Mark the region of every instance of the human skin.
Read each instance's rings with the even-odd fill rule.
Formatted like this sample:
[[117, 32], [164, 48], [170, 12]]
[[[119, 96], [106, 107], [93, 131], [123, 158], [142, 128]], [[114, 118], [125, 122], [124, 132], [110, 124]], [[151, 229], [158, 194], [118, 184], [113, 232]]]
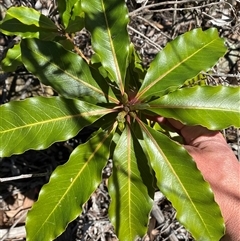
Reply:
[[186, 126], [176, 120], [159, 117], [155, 119], [160, 123], [168, 125], [177, 131], [183, 138], [185, 143], [185, 147], [195, 161], [198, 168], [201, 172], [205, 180], [209, 182], [214, 194], [215, 200], [218, 204], [222, 213], [226, 227], [226, 234], [220, 241], [240, 241], [240, 163], [235, 156], [222, 135], [219, 131], [211, 131], [201, 126]]

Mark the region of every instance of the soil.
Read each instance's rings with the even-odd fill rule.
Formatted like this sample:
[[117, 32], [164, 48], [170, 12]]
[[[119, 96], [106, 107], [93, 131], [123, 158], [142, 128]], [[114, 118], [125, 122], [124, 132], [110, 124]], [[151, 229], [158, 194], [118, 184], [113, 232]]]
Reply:
[[[213, 85], [240, 85], [240, 2], [232, 0], [200, 0], [196, 1], [190, 0], [163, 1], [151, 0], [128, 0], [127, 5], [129, 10], [130, 22], [128, 28], [131, 39], [147, 67], [156, 54], [170, 41], [181, 34], [198, 27], [205, 29], [212, 27], [216, 27], [222, 37], [226, 38], [226, 44], [230, 50], [211, 70], [212, 74], [207, 76], [207, 83]], [[66, 142], [56, 143], [46, 150], [36, 151], [30, 150], [21, 155], [15, 155], [8, 158], [0, 158], [0, 241], [20, 241], [25, 240], [26, 234], [24, 225], [27, 212], [36, 200], [40, 189], [49, 179], [52, 172], [57, 166], [65, 163], [73, 149], [80, 143], [84, 143], [92, 132], [90, 128], [85, 128], [75, 137]], [[108, 219], [107, 212], [110, 200], [104, 180], [84, 207], [81, 215], [67, 227], [66, 231], [56, 240], [60, 241], [105, 240], [117, 240], [112, 226]], [[158, 191], [155, 195], [155, 203], [150, 218], [148, 234], [139, 240], [189, 241], [194, 240], [191, 235], [176, 219], [176, 212], [169, 201]], [[0, 105], [13, 100], [21, 100], [36, 95], [51, 96], [55, 94], [52, 89], [39, 83], [38, 79], [33, 76], [22, 67], [15, 72], [7, 74], [0, 70]], [[25, 6], [34, 7], [45, 15], [49, 15], [55, 22], [58, 18], [55, 1], [47, 0], [25, 0], [21, 1], [13, 0], [0, 0], [0, 20], [4, 15], [7, 9], [12, 6]], [[91, 47], [89, 33], [85, 30], [81, 30], [74, 38], [75, 43], [88, 59], [93, 53]], [[222, 131], [227, 141], [238, 158], [240, 157], [240, 131], [232, 127]], [[10, 37], [0, 33], [0, 60], [4, 58], [6, 51], [14, 45], [20, 39], [16, 36]], [[103, 171], [103, 179], [105, 180], [111, 173], [111, 160]]]

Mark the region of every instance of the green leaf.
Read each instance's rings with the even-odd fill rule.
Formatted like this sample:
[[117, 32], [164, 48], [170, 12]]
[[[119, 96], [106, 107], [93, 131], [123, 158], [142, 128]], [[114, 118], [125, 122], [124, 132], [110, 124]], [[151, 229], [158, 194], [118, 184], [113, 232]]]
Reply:
[[1, 62], [1, 66], [3, 71], [8, 72], [14, 72], [18, 67], [22, 65], [21, 56], [20, 43], [19, 43], [15, 45], [14, 44], [13, 48], [8, 49], [7, 53], [5, 57]]
[[82, 11], [81, 4], [81, 0], [58, 0], [58, 9], [62, 19], [64, 27], [66, 28], [66, 32], [71, 33], [79, 31], [84, 27], [84, 12]]
[[68, 27], [66, 30], [67, 33], [74, 33], [82, 30], [85, 24], [84, 17], [85, 16], [79, 15], [81, 16], [77, 16], [73, 19], [75, 20], [70, 20]]
[[136, 51], [133, 44], [130, 45], [129, 58], [128, 62], [129, 61], [126, 78], [125, 83], [125, 90], [128, 94], [131, 100], [134, 96], [135, 96], [141, 85], [142, 80], [143, 80], [146, 73], [146, 70], [144, 70], [140, 57]]
[[194, 77], [202, 71], [206, 71], [216, 63], [218, 59], [224, 55], [226, 51], [226, 47], [224, 45], [224, 39], [219, 38], [217, 29], [211, 28], [203, 32], [201, 29], [195, 29], [182, 35], [181, 35], [171, 42], [167, 44], [165, 48], [157, 55], [151, 64], [142, 85], [136, 98], [142, 100], [154, 96], [161, 96], [171, 91], [175, 90], [184, 84], [185, 81]]
[[54, 142], [66, 140], [76, 135], [82, 128], [91, 124], [104, 115], [111, 112], [111, 110], [100, 107], [78, 100], [74, 100], [57, 97], [48, 98], [40, 97], [33, 97], [35, 98], [30, 98], [23, 101], [13, 101], [0, 106], [0, 134], [1, 138], [0, 147], [0, 156], [3, 157], [9, 156], [13, 154], [19, 154], [30, 149], [44, 149], [50, 146]]
[[70, 33], [74, 33], [78, 31], [82, 30], [85, 25], [85, 15], [83, 11], [82, 10], [81, 5], [81, 1], [78, 1], [74, 6], [71, 18], [69, 22], [68, 27], [67, 26], [66, 32]]
[[11, 7], [7, 12], [5, 17], [0, 25], [0, 31], [7, 35], [16, 35], [20, 36], [24, 38], [38, 38], [44, 40], [52, 40], [55, 36], [59, 35], [58, 30], [55, 24], [48, 18], [34, 9], [26, 7]]
[[63, 232], [69, 222], [75, 219], [79, 215], [82, 210], [82, 205], [89, 199], [90, 195], [94, 192], [101, 181], [102, 170], [106, 164], [107, 160], [109, 157], [109, 147], [113, 133], [105, 133], [100, 130], [97, 134], [86, 143], [78, 146], [72, 153], [68, 162], [55, 170], [51, 176], [49, 183], [42, 188], [40, 192], [38, 201], [34, 204], [32, 209], [29, 211], [26, 222], [27, 238], [28, 241], [51, 241]]
[[92, 38], [91, 42], [94, 50], [99, 59], [103, 66], [109, 73], [109, 77], [112, 81], [116, 82], [122, 95], [124, 92], [124, 84], [126, 72], [130, 41], [127, 31], [128, 18], [127, 9], [124, 1], [120, 0], [82, 0], [82, 7], [85, 14], [86, 23], [86, 27], [91, 33]]
[[[129, 127], [127, 125], [121, 136], [114, 151], [113, 158], [113, 173], [109, 180], [109, 193], [112, 200], [110, 206], [109, 213], [111, 221], [120, 240], [126, 240], [133, 241], [138, 235], [143, 236], [147, 230], [148, 218], [152, 205], [152, 200], [149, 196], [147, 187], [143, 183], [142, 175], [145, 174], [139, 170], [141, 159], [142, 158], [145, 162], [146, 158], [138, 142], [132, 135]], [[137, 152], [140, 160], [137, 160], [136, 156]], [[149, 180], [151, 180], [151, 176], [149, 176]]]
[[27, 69], [39, 78], [42, 83], [46, 85], [50, 85], [54, 89], [61, 95], [67, 98], [84, 98], [88, 96], [95, 98], [99, 102], [104, 102], [108, 101], [113, 102], [118, 102], [118, 100], [113, 98], [103, 91], [93, 78], [87, 64], [80, 56], [65, 49], [59, 44], [54, 42], [49, 42], [43, 41], [36, 39], [24, 39], [21, 44], [22, 54], [22, 60]]
[[240, 127], [240, 87], [234, 87], [218, 86], [214, 87], [210, 86], [196, 86], [191, 88], [183, 88], [168, 94], [156, 100], [149, 103], [149, 109], [155, 113], [162, 116], [172, 118], [179, 120], [184, 124], [189, 125], [201, 125], [206, 127], [212, 130], [218, 130], [226, 128], [232, 125], [236, 127]]
[[75, 4], [81, 2], [78, 0], [57, 0], [58, 9], [64, 26], [65, 26], [66, 29], [68, 25], [72, 15], [72, 10], [73, 12], [74, 6]]
[[149, 127], [138, 120], [143, 132], [143, 138], [140, 142], [155, 172], [157, 180], [157, 184], [160, 190], [171, 202], [177, 211], [177, 218], [191, 233], [196, 240], [203, 241], [219, 241], [224, 233], [224, 224], [219, 207], [215, 202], [213, 194], [208, 183], [204, 181], [202, 176], [191, 156], [187, 152], [184, 147], [173, 141], [163, 134]]
[[71, 40], [66, 38], [66, 36], [58, 36], [54, 38], [53, 42], [57, 42], [57, 43], [61, 44], [64, 49], [71, 51], [74, 49], [74, 44]]
[[107, 93], [107, 97], [109, 100], [113, 100], [110, 102], [113, 102], [118, 103], [118, 99], [116, 94], [115, 96], [115, 91], [119, 96], [119, 91], [116, 91], [116, 86], [111, 82], [107, 76], [103, 77], [103, 76], [101, 73], [102, 65], [99, 63], [95, 63], [97, 64], [91, 64], [89, 65], [92, 76], [98, 85], [101, 86], [102, 91], [105, 93]]
[[37, 27], [41, 27], [45, 29], [48, 29], [52, 31], [57, 30], [57, 28], [55, 24], [47, 17], [36, 10], [32, 8], [24, 7], [12, 7], [7, 11], [6, 16], [10, 16], [9, 17], [18, 19], [21, 23], [28, 25], [36, 25]]

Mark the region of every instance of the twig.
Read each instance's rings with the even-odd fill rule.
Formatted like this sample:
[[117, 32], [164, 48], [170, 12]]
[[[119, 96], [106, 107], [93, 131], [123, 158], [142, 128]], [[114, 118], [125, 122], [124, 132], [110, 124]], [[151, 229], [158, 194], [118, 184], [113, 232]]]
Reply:
[[213, 74], [203, 72], [201, 73], [207, 76], [218, 77], [227, 77], [236, 78], [240, 78], [240, 73], [236, 74], [227, 74], [221, 73], [217, 74], [219, 73]]
[[72, 39], [67, 32], [65, 35], [68, 40], [72, 42], [74, 46], [74, 50], [76, 51], [79, 56], [81, 56], [89, 65], [89, 60], [85, 57], [81, 50], [75, 45]]
[[2, 241], [6, 239], [6, 238], [13, 239], [11, 238], [22, 237], [26, 237], [26, 235], [25, 226], [19, 226], [21, 227], [16, 227], [12, 229], [11, 228], [9, 229], [0, 229], [0, 236], [1, 240], [0, 241]]
[[[175, 26], [176, 22], [177, 15], [177, 11], [175, 10], [174, 9], [173, 18], [173, 26]], [[178, 3], [177, 0], [176, 1], [175, 5], [174, 3], [174, 8], [177, 9], [177, 7]]]
[[[29, 207], [24, 208], [20, 210], [12, 217], [10, 219], [7, 223], [8, 226], [9, 224], [10, 223], [14, 220], [16, 216], [19, 216], [12, 225], [11, 228], [11, 229], [15, 227], [22, 219], [23, 219], [24, 215], [25, 217], [28, 211], [32, 206], [31, 204]], [[23, 214], [20, 214], [21, 213]]]
[[26, 235], [25, 226], [17, 227], [16, 227], [20, 221], [27, 213], [27, 212], [31, 207], [32, 206], [25, 208], [19, 211], [15, 216], [19, 214], [21, 212], [23, 212], [17, 219], [9, 229], [0, 229], [0, 241], [4, 241], [7, 238], [11, 238], [22, 237], [26, 237]]
[[49, 173], [47, 172], [45, 173], [29, 174], [24, 174], [17, 176], [2, 178], [0, 178], [0, 183], [3, 182], [11, 181], [16, 180], [30, 178], [37, 177], [41, 177], [49, 175]]
[[218, 26], [228, 25], [231, 23], [226, 21], [227, 20], [217, 19], [208, 14], [204, 12], [201, 13], [206, 16], [215, 22], [211, 22], [215, 25]]
[[172, 7], [168, 8], [161, 9], [155, 10], [148, 10], [148, 12], [155, 13], [155, 12], [160, 13], [158, 12], [173, 11], [179, 11], [188, 10], [199, 9], [209, 6], [215, 5], [219, 5], [218, 1], [217, 3], [213, 3], [207, 4], [200, 6], [185, 7], [179, 8]]
[[[157, 7], [163, 5], [169, 5], [173, 4], [173, 5], [177, 3], [175, 2], [177, 1], [167, 1], [159, 3], [158, 3], [147, 5], [145, 5], [129, 13], [129, 16], [133, 16], [137, 14], [135, 13], [142, 12], [144, 10], [151, 8]], [[176, 2], [179, 4], [194, 2], [197, 2], [193, 0], [183, 0], [181, 1]], [[202, 2], [206, 0], [198, 0], [198, 2]]]
[[155, 24], [144, 18], [140, 16], [137, 16], [137, 18], [143, 21], [144, 21], [154, 28], [158, 31], [161, 32], [162, 35], [171, 40], [172, 40], [172, 38], [159, 29], [156, 25], [157, 24]]
[[128, 25], [128, 29], [132, 30], [133, 31], [148, 41], [149, 43], [150, 44], [158, 50], [158, 51], [162, 49], [162, 48], [147, 37], [143, 34], [135, 29]]

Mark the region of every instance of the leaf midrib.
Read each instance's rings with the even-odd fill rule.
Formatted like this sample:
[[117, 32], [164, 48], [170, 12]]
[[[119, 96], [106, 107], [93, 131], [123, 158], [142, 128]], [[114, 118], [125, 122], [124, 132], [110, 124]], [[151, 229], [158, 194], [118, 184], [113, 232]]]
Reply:
[[154, 81], [151, 83], [141, 91], [140, 90], [136, 96], [136, 99], [141, 99], [139, 98], [150, 89], [159, 81], [169, 74], [171, 72], [189, 59], [191, 58], [203, 49], [207, 47], [207, 46], [211, 44], [215, 41], [217, 40], [215, 39], [213, 40], [199, 49], [189, 56], [181, 61], [176, 65], [172, 68], [167, 71], [162, 75]]
[[29, 124], [20, 126], [5, 130], [6, 131], [0, 131], [0, 134], [4, 134], [8, 132], [13, 132], [19, 129], [29, 128], [35, 126], [46, 124], [53, 122], [57, 122], [69, 119], [72, 119], [81, 117], [94, 116], [103, 114], [107, 114], [113, 112], [113, 110], [109, 110], [111, 109], [107, 110], [102, 110], [86, 112], [74, 115], [70, 115], [62, 117], [54, 118], [49, 119], [51, 120], [47, 120], [36, 122]]
[[108, 20], [105, 9], [105, 6], [102, 0], [101, 0], [102, 10], [103, 8], [103, 13], [107, 29], [107, 32], [108, 36], [111, 49], [112, 55], [114, 59], [114, 63], [116, 71], [116, 73], [118, 80], [117, 82], [119, 83], [119, 87], [122, 94], [124, 93], [124, 88], [123, 83], [120, 72], [117, 59], [116, 54], [116, 53], [112, 39], [112, 37], [110, 29], [108, 22]]
[[69, 186], [64, 193], [57, 203], [55, 207], [52, 210], [47, 217], [45, 222], [39, 227], [38, 231], [35, 236], [36, 236], [44, 225], [46, 223], [48, 223], [48, 221], [56, 209], [57, 209], [59, 203], [60, 205], [62, 200], [64, 200], [65, 197], [65, 195], [66, 197], [69, 191], [72, 187], [77, 181], [82, 172], [83, 172], [88, 164], [94, 157], [96, 153], [99, 149], [104, 143], [107, 138], [111, 135], [111, 132], [109, 132], [104, 138], [97, 146], [83, 166], [79, 171], [75, 178], [71, 181]]
[[207, 231], [208, 229], [198, 210], [192, 201], [187, 191], [179, 178], [177, 174], [172, 167], [167, 158], [159, 147], [155, 139], [147, 129], [141, 121], [137, 118], [137, 120], [139, 124], [148, 136], [157, 149], [161, 154], [164, 157], [165, 161], [177, 180], [178, 180], [178, 184], [179, 182], [181, 186], [192, 206], [196, 211], [197, 212], [199, 217], [202, 222], [202, 223], [205, 227]]
[[128, 180], [128, 218], [129, 226], [128, 224], [130, 231], [130, 236], [132, 236], [131, 221], [131, 211], [130, 213], [131, 207], [131, 176], [131, 145], [131, 134], [130, 129], [127, 125], [127, 148], [128, 146], [127, 155], [127, 160]]
[[165, 105], [150, 105], [149, 109], [178, 109], [182, 110], [189, 109], [193, 109], [197, 111], [205, 110], [218, 111], [223, 112], [221, 111], [235, 113], [239, 113], [239, 110], [235, 110], [228, 108], [230, 109], [220, 108], [213, 107], [197, 106], [188, 106], [182, 105], [184, 106]]
[[[78, 78], [77, 78], [69, 72], [65, 70], [64, 70], [54, 63], [52, 62], [50, 63], [54, 66], [59, 70], [60, 70], [67, 75], [78, 82], [79, 82], [90, 89], [91, 89], [96, 92], [103, 96], [105, 96], [105, 93], [99, 89], [89, 84], [83, 80]], [[44, 56], [38, 53], [38, 52], [28, 48], [31, 51], [42, 58], [43, 60], [48, 61], [48, 59]], [[110, 98], [112, 102], [117, 103], [118, 103], [118, 100], [117, 100], [110, 96], [108, 96], [109, 100]]]

